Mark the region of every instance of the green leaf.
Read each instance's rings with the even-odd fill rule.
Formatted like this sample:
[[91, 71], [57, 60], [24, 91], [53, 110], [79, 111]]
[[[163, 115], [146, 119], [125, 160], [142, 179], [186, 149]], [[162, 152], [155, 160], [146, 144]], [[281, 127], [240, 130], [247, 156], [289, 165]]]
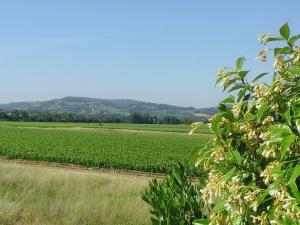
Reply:
[[218, 108], [219, 110], [219, 112], [226, 112], [228, 110], [225, 104], [221, 103], [220, 103]]
[[208, 219], [198, 219], [194, 220], [192, 224], [195, 225], [209, 225], [210, 224], [210, 220]]
[[218, 115], [214, 116], [212, 121], [211, 128], [213, 132], [218, 133], [218, 126], [223, 116], [222, 114], [216, 114]]
[[277, 41], [281, 41], [285, 39], [284, 38], [278, 37], [272, 37], [268, 38], [267, 42]]
[[292, 54], [293, 52], [293, 50], [288, 46], [281, 48], [280, 53], [283, 54]]
[[270, 185], [269, 186], [269, 187], [259, 194], [258, 198], [257, 199], [258, 205], [260, 205], [265, 201], [267, 196], [269, 195], [269, 191], [273, 189], [277, 189], [275, 188], [280, 184], [281, 180], [278, 180], [276, 181]]
[[231, 179], [235, 173], [236, 169], [237, 168], [233, 168], [227, 172], [226, 173], [223, 177], [222, 175], [222, 181], [226, 181], [225, 182]]
[[264, 202], [265, 199], [269, 193], [268, 194], [268, 190], [264, 190], [266, 191], [261, 192], [258, 197], [257, 200], [258, 204], [262, 204], [260, 203]]
[[242, 157], [240, 153], [238, 152], [240, 151], [235, 150], [231, 152], [233, 153], [232, 154], [234, 158], [238, 165], [241, 165], [242, 161]]
[[227, 202], [223, 201], [218, 201], [220, 202], [217, 202], [213, 209], [213, 212], [217, 212], [222, 211], [225, 207], [225, 203]]
[[236, 79], [231, 79], [233, 80], [229, 80], [229, 83], [228, 81], [225, 85], [224, 83], [224, 87], [223, 91], [224, 91], [231, 85], [236, 82]]
[[221, 104], [224, 103], [222, 104], [234, 103], [235, 101], [234, 97], [232, 96], [230, 96], [228, 97], [221, 102]]
[[281, 159], [283, 159], [287, 151], [290, 147], [293, 142], [294, 142], [295, 137], [292, 133], [291, 135], [288, 135], [284, 137], [281, 143], [281, 147], [280, 151], [281, 155]]
[[274, 56], [275, 56], [281, 53], [281, 49], [283, 48], [274, 48]]
[[295, 223], [295, 221], [288, 216], [286, 216], [282, 219], [284, 220], [279, 220], [279, 222], [278, 220], [279, 224], [284, 225], [299, 225], [299, 223]]
[[234, 86], [228, 91], [229, 93], [234, 91], [245, 87], [245, 85], [243, 84], [237, 84]]
[[293, 104], [292, 109], [294, 113], [294, 117], [300, 117], [300, 99], [298, 100]]
[[241, 70], [243, 66], [245, 59], [244, 57], [239, 57], [236, 62], [236, 68], [237, 70]]
[[291, 130], [288, 125], [282, 124], [275, 124], [277, 125], [272, 125], [269, 129], [269, 130], [271, 134], [271, 140], [268, 142], [271, 143], [279, 144], [280, 146], [281, 159], [283, 159], [286, 153], [290, 147], [293, 143], [295, 139], [295, 136]]
[[269, 108], [267, 104], [266, 103], [262, 103], [257, 113], [257, 123], [261, 122], [262, 117], [267, 109]]
[[276, 166], [274, 167], [273, 167], [271, 171], [272, 171], [272, 174], [281, 174], [285, 173], [281, 170], [281, 166]]
[[288, 126], [284, 124], [274, 124], [276, 125], [272, 125], [269, 130], [271, 133], [272, 134], [279, 134], [280, 136], [284, 135], [288, 135], [292, 134], [292, 132]]
[[291, 118], [290, 111], [291, 111], [289, 107], [286, 112], [280, 115], [285, 119], [285, 120], [290, 127], [291, 125]]
[[296, 36], [291, 37], [288, 42], [288, 43], [290, 46], [294, 46], [296, 42], [300, 39], [300, 35], [296, 35]]
[[284, 39], [288, 40], [290, 35], [290, 29], [288, 23], [285, 23], [280, 29], [280, 31], [279, 29], [281, 35]]
[[254, 78], [255, 79], [251, 82], [254, 83], [255, 82], [264, 76], [268, 74], [269, 73], [262, 73], [260, 74]]
[[247, 75], [249, 72], [250, 71], [240, 71], [238, 74], [238, 75], [240, 79], [244, 79]]
[[296, 199], [297, 199], [298, 203], [300, 202], [300, 191], [299, 191], [297, 186], [296, 184], [296, 180], [300, 175], [300, 165], [296, 165], [298, 166], [294, 167], [292, 175], [288, 183], [288, 185], [290, 188], [292, 192]]
[[288, 71], [293, 74], [300, 74], [300, 67], [298, 66], [293, 66], [289, 68]]
[[223, 117], [229, 120], [229, 121], [233, 121], [234, 119], [234, 117], [232, 111], [229, 109], [227, 109], [227, 111], [222, 113]]
[[245, 94], [248, 90], [250, 86], [249, 84], [247, 85], [242, 89], [244, 90], [241, 90], [238, 96], [237, 102], [238, 101], [239, 102], [245, 95]]
[[281, 48], [274, 48], [274, 56], [275, 56], [279, 54], [292, 54], [293, 52], [293, 50], [288, 46]]
[[247, 121], [250, 121], [255, 119], [255, 117], [251, 112], [247, 112], [249, 113], [245, 114], [244, 118], [246, 122]]

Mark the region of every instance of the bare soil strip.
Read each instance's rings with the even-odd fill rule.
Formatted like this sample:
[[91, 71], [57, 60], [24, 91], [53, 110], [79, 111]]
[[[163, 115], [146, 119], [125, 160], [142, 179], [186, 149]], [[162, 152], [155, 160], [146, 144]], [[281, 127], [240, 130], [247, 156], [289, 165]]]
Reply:
[[116, 169], [110, 168], [112, 169], [102, 168], [86, 167], [84, 166], [71, 164], [61, 163], [46, 162], [38, 161], [27, 160], [15, 159], [7, 159], [3, 157], [0, 157], [0, 163], [25, 165], [34, 168], [40, 168], [57, 169], [61, 169], [70, 171], [81, 172], [100, 174], [117, 175], [124, 176], [135, 176], [147, 178], [150, 180], [155, 178], [157, 179], [161, 179], [165, 178], [166, 174], [136, 171], [130, 170], [120, 169]]
[[[78, 127], [42, 127], [24, 126], [6, 126], [4, 127], [9, 127], [33, 129], [37, 129], [54, 130], [62, 130], [81, 131], [97, 131], [101, 132], [105, 131], [118, 132], [127, 132], [143, 134], [156, 134], [169, 135], [188, 136], [188, 133], [175, 131], [168, 131], [148, 130], [135, 129], [117, 128], [98, 128]], [[212, 137], [212, 134], [208, 133], [195, 133], [194, 136], [197, 135], [208, 138]]]

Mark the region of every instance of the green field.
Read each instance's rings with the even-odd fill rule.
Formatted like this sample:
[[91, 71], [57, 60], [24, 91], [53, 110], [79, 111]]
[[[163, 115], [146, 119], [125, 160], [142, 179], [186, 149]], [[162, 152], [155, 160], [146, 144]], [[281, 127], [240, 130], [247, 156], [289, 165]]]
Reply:
[[211, 137], [207, 134], [191, 136], [185, 134], [165, 132], [134, 132], [118, 130], [90, 129], [71, 129], [57, 128], [53, 129], [22, 127], [0, 126], [0, 155], [12, 159], [23, 159], [43, 161], [75, 164], [93, 167], [98, 167], [124, 169], [151, 172], [168, 172], [176, 162], [180, 160], [184, 160], [188, 161], [193, 165], [195, 161], [197, 152], [193, 149], [197, 146], [203, 144]]
[[[52, 128], [72, 128], [76, 127], [87, 128], [92, 128], [115, 129], [120, 129], [139, 130], [154, 131], [173, 132], [177, 132], [188, 133], [191, 129], [190, 125], [182, 124], [177, 125], [159, 124], [137, 124], [115, 123], [100, 123], [102, 124], [94, 123], [78, 123], [56, 122], [20, 122], [4, 121], [0, 121], [0, 126], [6, 126], [25, 127], [29, 127]], [[201, 133], [210, 133], [210, 130], [207, 128], [202, 128], [198, 131]]]

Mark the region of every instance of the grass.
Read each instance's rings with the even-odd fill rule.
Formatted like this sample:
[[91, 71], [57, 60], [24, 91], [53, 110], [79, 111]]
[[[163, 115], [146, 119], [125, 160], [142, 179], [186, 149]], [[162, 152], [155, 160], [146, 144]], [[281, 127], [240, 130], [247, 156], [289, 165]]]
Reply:
[[28, 166], [4, 163], [0, 162], [0, 224], [7, 225], [93, 225], [105, 224], [106, 225], [143, 225], [150, 224], [148, 207], [139, 197], [149, 182], [144, 178], [137, 177], [91, 174], [93, 173], [68, 171], [59, 169], [35, 168], [29, 168]]
[[[174, 132], [188, 133], [191, 129], [190, 125], [182, 124], [175, 125], [161, 124], [138, 124], [116, 123], [100, 123], [102, 124], [94, 123], [80, 123], [58, 122], [24, 122], [4, 121], [0, 121], [0, 126], [6, 126], [25, 127], [29, 127], [52, 128], [72, 128], [76, 127], [87, 128], [118, 129], [141, 130], [151, 131]], [[210, 133], [209, 129], [204, 127], [199, 130], [199, 133]]]
[[150, 172], [166, 172], [170, 171], [177, 161], [188, 160], [191, 164], [195, 163], [197, 151], [194, 150], [196, 146], [206, 143], [209, 138], [207, 135], [200, 135], [190, 136], [186, 134], [144, 132], [132, 132], [116, 130], [80, 129], [61, 129], [27, 128], [0, 126], [0, 155], [13, 159], [24, 159], [64, 163], [69, 163], [87, 166], [136, 170]]

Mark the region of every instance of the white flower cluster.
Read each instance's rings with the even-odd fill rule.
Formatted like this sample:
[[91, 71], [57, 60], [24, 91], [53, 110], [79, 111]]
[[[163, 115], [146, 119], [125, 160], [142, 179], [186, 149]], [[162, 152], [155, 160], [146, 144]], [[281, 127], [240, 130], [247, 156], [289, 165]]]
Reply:
[[[255, 224], [268, 225], [272, 224], [279, 225], [287, 218], [300, 223], [300, 206], [298, 198], [291, 189], [288, 169], [300, 162], [300, 122], [298, 110], [300, 102], [299, 84], [300, 76], [299, 72], [300, 64], [300, 47], [288, 44], [286, 48], [278, 48], [275, 52], [274, 73], [272, 81], [268, 84], [255, 82], [247, 83], [246, 79], [239, 77], [240, 67], [232, 70], [220, 69], [218, 73], [218, 83], [227, 88], [237, 84], [246, 89], [240, 89], [239, 95], [245, 94], [234, 101], [228, 111], [222, 112], [211, 119], [218, 118], [219, 125], [214, 140], [214, 147], [208, 150], [209, 160], [201, 158], [197, 162], [211, 171], [205, 185], [201, 192], [204, 203], [204, 214], [211, 220], [210, 225], [237, 224]], [[277, 38], [269, 34], [265, 34], [258, 37], [262, 44], [266, 44], [270, 39], [285, 40], [285, 36]], [[266, 61], [268, 52], [272, 49], [266, 48], [259, 52], [257, 60]], [[220, 202], [224, 205], [220, 210], [213, 210]], [[226, 177], [231, 168], [235, 168], [234, 173]], [[227, 115], [223, 119], [217, 116]], [[297, 71], [291, 73], [291, 68]]]

